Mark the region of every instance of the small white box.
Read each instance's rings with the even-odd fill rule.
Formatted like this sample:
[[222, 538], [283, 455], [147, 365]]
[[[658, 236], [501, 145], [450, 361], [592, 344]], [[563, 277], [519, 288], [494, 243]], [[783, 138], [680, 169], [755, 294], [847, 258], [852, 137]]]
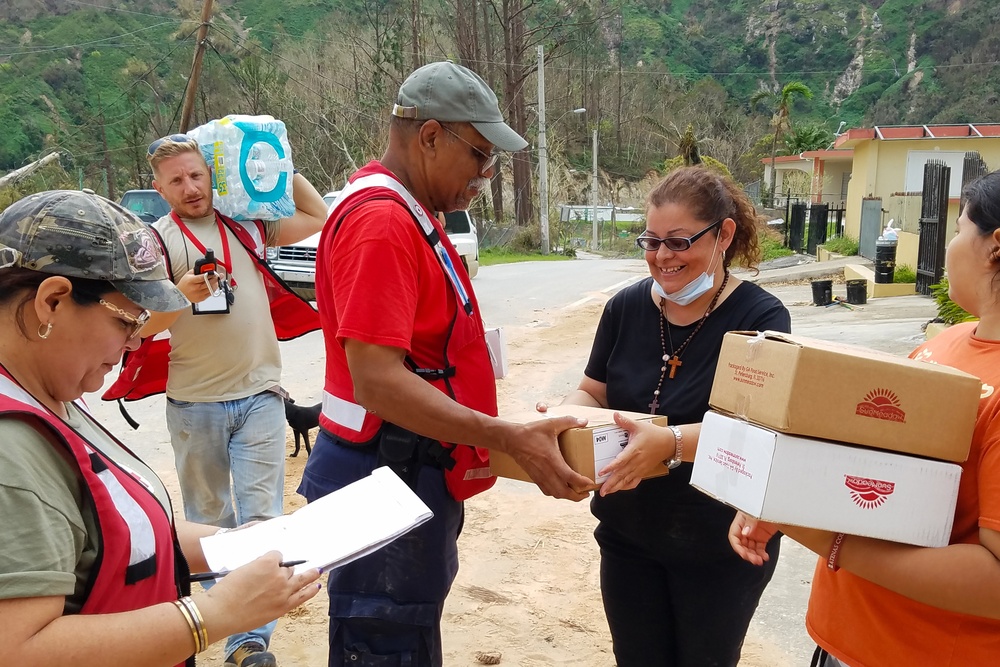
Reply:
[[485, 339], [488, 349], [495, 379], [502, 379], [508, 374], [508, 367], [505, 335], [502, 327], [485, 328]]
[[952, 528], [962, 467], [956, 464], [788, 435], [710, 411], [703, 422], [690, 483], [700, 490], [752, 516], [775, 523], [808, 527], [936, 548], [948, 544]]

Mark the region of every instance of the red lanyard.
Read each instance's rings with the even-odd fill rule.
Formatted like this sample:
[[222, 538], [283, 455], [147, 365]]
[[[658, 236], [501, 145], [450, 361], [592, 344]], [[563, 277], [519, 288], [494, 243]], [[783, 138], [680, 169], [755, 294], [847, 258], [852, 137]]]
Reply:
[[[223, 258], [215, 260], [226, 270], [233, 289], [237, 288], [237, 282], [233, 273], [230, 255], [228, 236], [226, 227], [222, 222], [216, 213], [215, 218], [220, 234], [223, 253]], [[170, 214], [172, 219], [178, 226], [182, 232], [203, 255], [207, 252], [206, 247], [198, 240], [175, 212], [172, 210]]]

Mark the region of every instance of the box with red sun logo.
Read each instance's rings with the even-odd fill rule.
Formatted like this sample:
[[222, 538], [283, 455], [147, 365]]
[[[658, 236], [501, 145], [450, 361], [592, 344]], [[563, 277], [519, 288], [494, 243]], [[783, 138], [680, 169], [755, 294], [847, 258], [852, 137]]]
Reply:
[[715, 409], [787, 433], [868, 446], [952, 461], [963, 461], [967, 458], [982, 389], [979, 378], [944, 366], [894, 356], [868, 349], [770, 331], [766, 332], [731, 332], [725, 335], [709, 403]]
[[795, 525], [931, 547], [947, 546], [951, 532], [962, 467], [956, 464], [785, 434], [711, 411], [704, 418], [690, 483], [700, 490], [752, 516], [776, 523]]

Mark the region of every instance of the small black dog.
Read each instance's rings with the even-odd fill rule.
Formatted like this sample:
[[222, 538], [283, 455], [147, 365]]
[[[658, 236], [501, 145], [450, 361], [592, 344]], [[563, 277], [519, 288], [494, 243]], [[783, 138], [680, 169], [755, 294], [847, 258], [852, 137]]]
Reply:
[[318, 427], [322, 404], [318, 403], [310, 407], [302, 407], [294, 404], [294, 399], [285, 398], [285, 411], [287, 423], [292, 428], [295, 440], [294, 452], [289, 456], [296, 457], [300, 450], [300, 436], [304, 439], [307, 455], [311, 455], [311, 449], [309, 437], [309, 430]]

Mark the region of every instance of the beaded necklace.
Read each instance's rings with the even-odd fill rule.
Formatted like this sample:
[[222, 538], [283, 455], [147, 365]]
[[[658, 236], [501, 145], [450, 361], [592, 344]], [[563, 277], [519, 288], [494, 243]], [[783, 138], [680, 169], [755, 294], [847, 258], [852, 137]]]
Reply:
[[[670, 333], [670, 326], [664, 311], [665, 299], [660, 298], [660, 319], [659, 317], [661, 345], [663, 352], [662, 359], [664, 363], [661, 369], [661, 374], [653, 394], [653, 398], [649, 406], [651, 414], [656, 414], [656, 410], [660, 405], [658, 401], [663, 383], [669, 368], [669, 379], [674, 379], [678, 368], [684, 364], [679, 358], [688, 345], [704, 324], [708, 317], [717, 305], [718, 301], [728, 282], [729, 272], [725, 271], [724, 278], [720, 287], [714, 296], [706, 311], [695, 328], [683, 343], [675, 350]], [[670, 340], [670, 352], [667, 351], [667, 340]], [[666, 329], [663, 325], [666, 321]]]

